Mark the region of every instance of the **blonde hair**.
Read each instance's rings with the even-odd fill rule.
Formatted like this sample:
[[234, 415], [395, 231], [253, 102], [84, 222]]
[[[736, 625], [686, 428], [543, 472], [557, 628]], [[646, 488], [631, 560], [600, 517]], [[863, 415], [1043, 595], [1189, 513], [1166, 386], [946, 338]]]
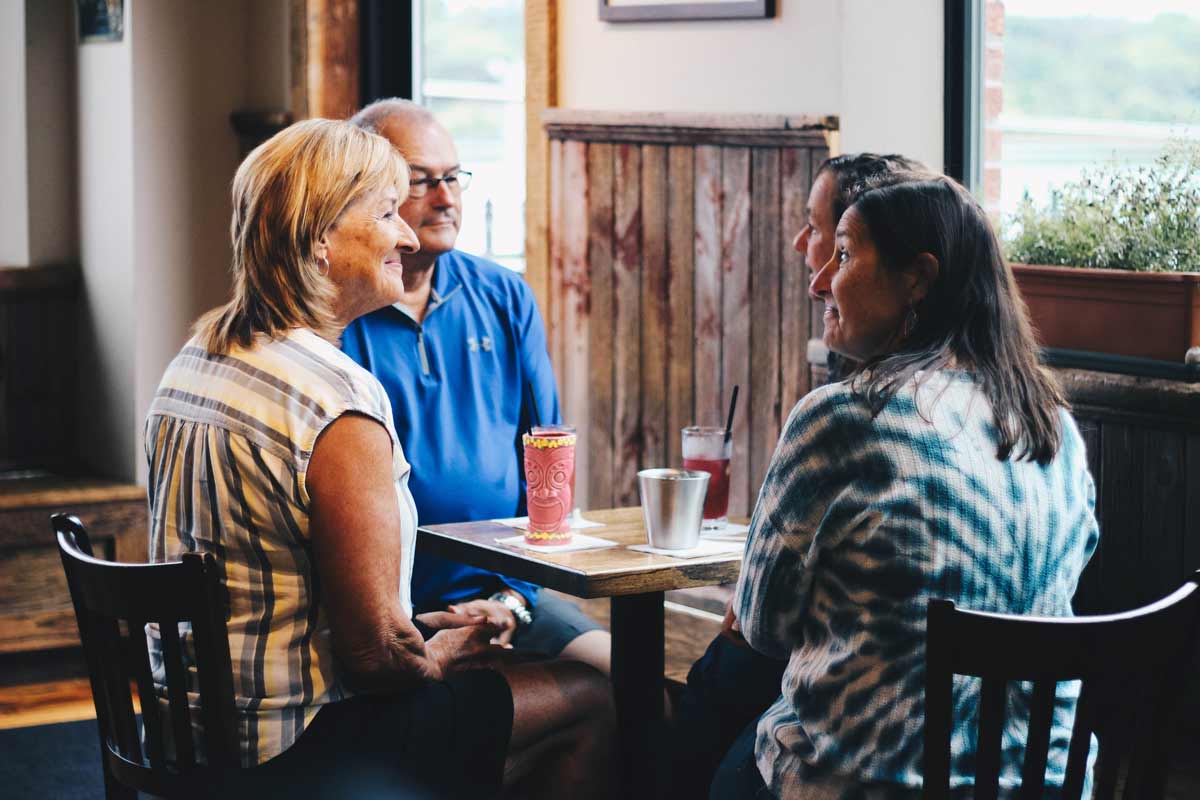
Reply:
[[312, 119], [293, 124], [254, 149], [237, 169], [232, 188], [233, 299], [202, 316], [193, 330], [207, 351], [226, 354], [235, 344], [249, 348], [258, 332], [278, 339], [290, 328], [305, 327], [333, 341], [339, 328], [333, 312], [336, 289], [324, 274], [313, 250], [350, 204], [360, 196], [390, 186], [407, 187], [408, 176], [405, 161], [386, 139], [343, 121]]

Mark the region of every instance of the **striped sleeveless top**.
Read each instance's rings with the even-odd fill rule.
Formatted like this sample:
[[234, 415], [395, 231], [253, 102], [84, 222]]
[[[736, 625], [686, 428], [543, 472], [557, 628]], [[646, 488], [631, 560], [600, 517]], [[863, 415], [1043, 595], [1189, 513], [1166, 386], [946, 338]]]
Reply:
[[[150, 561], [173, 560], [185, 552], [212, 552], [218, 561], [231, 606], [228, 628], [243, 767], [259, 764], [290, 748], [323, 705], [346, 697], [332, 651], [330, 627], [315, 569], [309, 527], [308, 465], [316, 440], [325, 427], [347, 411], [362, 414], [381, 422], [392, 441], [393, 475], [401, 513], [400, 546], [403, 560], [399, 596], [406, 613], [411, 614], [410, 586], [417, 516], [407, 485], [410, 470], [395, 433], [388, 399], [377, 379], [309, 329], [295, 329], [277, 341], [262, 335], [253, 348], [212, 355], [193, 338], [168, 366], [151, 406], [145, 428], [145, 449], [149, 461]], [[156, 683], [165, 699], [165, 675], [161, 673], [157, 629], [148, 628]], [[190, 645], [190, 633], [182, 628], [186, 660]]]

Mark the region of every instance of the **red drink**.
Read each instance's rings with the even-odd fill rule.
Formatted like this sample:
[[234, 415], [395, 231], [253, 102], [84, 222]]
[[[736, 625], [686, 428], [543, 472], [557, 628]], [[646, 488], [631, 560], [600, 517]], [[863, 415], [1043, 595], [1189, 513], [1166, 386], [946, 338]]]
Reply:
[[574, 464], [576, 437], [573, 433], [554, 431], [523, 436], [529, 522], [525, 536], [527, 543], [542, 545], [561, 545], [571, 541], [570, 517], [573, 508]]
[[710, 476], [702, 515], [705, 522], [723, 520], [727, 517], [729, 495], [730, 459], [719, 459], [685, 458], [683, 462], [684, 469], [708, 472]]
[[684, 469], [708, 472], [710, 476], [703, 512], [702, 529], [719, 530], [725, 527], [727, 520], [730, 478], [731, 442], [727, 439], [723, 428], [715, 427], [692, 426], [682, 429], [682, 454]]

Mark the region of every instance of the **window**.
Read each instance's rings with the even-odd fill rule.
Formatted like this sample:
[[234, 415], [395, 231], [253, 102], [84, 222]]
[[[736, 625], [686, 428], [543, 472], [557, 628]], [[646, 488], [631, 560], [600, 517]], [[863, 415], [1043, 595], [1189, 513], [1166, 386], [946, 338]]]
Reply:
[[[1085, 167], [1113, 161], [1137, 165], [1150, 163], [1171, 138], [1200, 138], [1200, 5], [1194, 0], [977, 0], [963, 4], [958, 32], [960, 53], [948, 52], [947, 86], [956, 97], [948, 95], [947, 166], [967, 182], [997, 219], [1003, 221], [1027, 194], [1039, 206], [1050, 202], [1053, 189], [1079, 177]], [[958, 55], [967, 66], [965, 84], [952, 85], [949, 61]], [[955, 24], [947, 2], [947, 43]], [[956, 114], [962, 129], [952, 130], [950, 116]]]
[[461, 249], [492, 259], [514, 270], [524, 271], [525, 135], [524, 84], [524, 0], [417, 0], [413, 4], [413, 53], [414, 99], [430, 108], [455, 138], [463, 167], [473, 173], [471, 186], [463, 195], [463, 219], [458, 245]]

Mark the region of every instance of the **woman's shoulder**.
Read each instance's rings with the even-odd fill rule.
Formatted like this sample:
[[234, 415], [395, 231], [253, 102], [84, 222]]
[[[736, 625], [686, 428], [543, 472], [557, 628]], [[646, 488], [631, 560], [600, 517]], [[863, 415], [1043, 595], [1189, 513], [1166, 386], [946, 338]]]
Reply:
[[287, 394], [304, 406], [324, 410], [324, 415], [335, 416], [349, 409], [377, 413], [387, 408], [386, 395], [378, 379], [330, 342], [308, 329], [298, 328], [288, 331], [284, 336], [275, 338], [259, 335], [251, 348], [232, 350], [227, 356], [243, 362], [253, 369], [262, 371], [264, 379], [287, 388]]

